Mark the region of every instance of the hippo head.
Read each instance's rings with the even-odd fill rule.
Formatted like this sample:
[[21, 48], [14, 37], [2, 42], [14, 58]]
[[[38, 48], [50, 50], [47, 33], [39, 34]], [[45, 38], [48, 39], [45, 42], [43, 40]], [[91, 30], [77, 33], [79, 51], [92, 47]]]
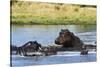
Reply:
[[72, 47], [71, 43], [73, 39], [73, 33], [71, 32], [67, 29], [61, 29], [61, 30], [58, 37], [55, 39], [55, 44], [60, 45], [66, 46], [65, 45], [67, 46], [65, 47]]

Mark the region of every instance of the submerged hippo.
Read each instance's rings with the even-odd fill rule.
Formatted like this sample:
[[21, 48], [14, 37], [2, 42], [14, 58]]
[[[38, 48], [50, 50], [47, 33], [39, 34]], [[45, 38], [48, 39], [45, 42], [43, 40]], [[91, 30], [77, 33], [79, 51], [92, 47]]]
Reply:
[[55, 40], [55, 44], [60, 45], [61, 45], [66, 48], [73, 48], [78, 49], [76, 50], [82, 49], [83, 42], [79, 39], [80, 38], [76, 36], [71, 32], [67, 29], [62, 29], [59, 34], [59, 35]]
[[87, 46], [85, 45], [83, 45], [82, 48], [80, 55], [87, 55], [88, 53]]
[[41, 47], [41, 43], [40, 45], [37, 41], [30, 41], [28, 42], [23, 45], [19, 47], [18, 46], [17, 53], [17, 54], [24, 55], [24, 56], [28, 54], [26, 53], [30, 53], [39, 51]]
[[83, 55], [87, 55], [88, 54], [88, 50], [82, 50], [80, 54]]

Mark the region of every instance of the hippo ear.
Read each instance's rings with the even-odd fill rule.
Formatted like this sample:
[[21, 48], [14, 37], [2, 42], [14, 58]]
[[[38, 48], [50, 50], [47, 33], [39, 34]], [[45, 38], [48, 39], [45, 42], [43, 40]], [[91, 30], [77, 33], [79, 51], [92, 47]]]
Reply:
[[65, 30], [69, 32], [68, 28], [67, 30], [66, 28]]
[[63, 29], [60, 30], [63, 31]]
[[35, 39], [34, 43], [37, 44], [38, 43]]

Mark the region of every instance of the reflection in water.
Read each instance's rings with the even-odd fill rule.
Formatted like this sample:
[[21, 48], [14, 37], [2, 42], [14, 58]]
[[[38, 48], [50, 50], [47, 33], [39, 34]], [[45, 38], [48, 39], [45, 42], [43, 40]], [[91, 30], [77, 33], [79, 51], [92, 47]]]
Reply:
[[[73, 32], [78, 36], [84, 41], [92, 41], [92, 42], [96, 41], [96, 25], [14, 25], [13, 24], [12, 29], [11, 35], [12, 33], [11, 37], [12, 35], [12, 41], [11, 39], [12, 43], [13, 44], [19, 46], [24, 44], [25, 43], [30, 40], [34, 40], [32, 41], [36, 40], [43, 45], [50, 45], [54, 44], [54, 41], [61, 29], [68, 29]], [[87, 38], [86, 35], [87, 35], [89, 34], [87, 34], [84, 36], [85, 35], [81, 35], [81, 34], [85, 34], [86, 33], [91, 33], [89, 35]]]

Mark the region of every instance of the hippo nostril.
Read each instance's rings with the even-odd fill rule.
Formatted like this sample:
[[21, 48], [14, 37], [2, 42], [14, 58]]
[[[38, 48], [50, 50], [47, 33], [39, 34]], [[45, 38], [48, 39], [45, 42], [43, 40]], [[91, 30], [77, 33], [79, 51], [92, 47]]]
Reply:
[[55, 44], [59, 44], [58, 43], [55, 39]]
[[55, 40], [55, 44], [59, 44], [61, 43], [57, 40]]

